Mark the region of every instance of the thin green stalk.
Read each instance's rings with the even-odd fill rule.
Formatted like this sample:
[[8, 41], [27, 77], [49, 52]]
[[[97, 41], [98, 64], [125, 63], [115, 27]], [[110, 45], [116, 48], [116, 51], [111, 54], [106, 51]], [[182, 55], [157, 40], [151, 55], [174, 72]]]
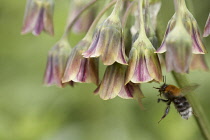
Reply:
[[91, 25], [85, 37], [83, 38], [89, 39], [90, 38], [91, 39], [93, 35], [95, 30], [93, 30], [97, 27], [96, 26], [101, 18], [108, 9], [109, 11], [109, 7], [110, 9], [117, 1], [116, 0], [111, 2], [97, 15], [97, 17], [96, 18]]
[[122, 0], [117, 0], [117, 1], [113, 10], [111, 14], [112, 16], [112, 14], [115, 15], [119, 16], [120, 15], [120, 11], [122, 10], [120, 10], [122, 6], [123, 5]]
[[138, 8], [139, 12], [139, 25], [140, 23], [139, 27], [140, 31], [139, 32], [139, 37], [137, 38], [142, 38], [146, 36], [146, 33], [144, 24], [143, 9], [143, 0], [139, 0], [139, 5], [138, 3], [139, 7], [138, 6], [139, 10]]
[[67, 27], [65, 31], [63, 36], [64, 38], [68, 36], [71, 29], [80, 16], [88, 9], [92, 6], [98, 1], [96, 0], [92, 0], [92, 1], [88, 3], [85, 7], [82, 8], [79, 12], [70, 23]]
[[123, 17], [122, 24], [123, 29], [125, 29], [125, 28], [127, 21], [129, 15], [132, 10], [134, 5], [134, 0], [133, 2], [129, 4], [128, 8], [127, 8]]
[[[193, 109], [193, 111], [195, 115], [195, 119], [197, 123], [197, 124], [199, 127], [201, 132], [205, 139], [210, 140], [210, 126], [203, 109], [201, 105], [193, 95], [194, 93], [192, 92], [188, 94], [187, 93], [186, 97], [191, 105]], [[190, 85], [190, 83], [186, 75], [178, 73], [172, 72], [172, 74], [179, 87], [186, 87], [184, 86]]]

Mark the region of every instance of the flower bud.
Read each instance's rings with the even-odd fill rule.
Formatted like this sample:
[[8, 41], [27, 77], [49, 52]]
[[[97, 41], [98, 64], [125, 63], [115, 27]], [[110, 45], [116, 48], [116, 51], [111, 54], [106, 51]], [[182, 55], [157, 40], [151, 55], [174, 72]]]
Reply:
[[[71, 48], [69, 44], [67, 39], [66, 38], [62, 38], [49, 52], [48, 54], [48, 58], [47, 65], [44, 78], [44, 84], [49, 86], [52, 85], [57, 85], [59, 87], [64, 87], [65, 84], [62, 83], [61, 80], [63, 76], [66, 65], [67, 60], [69, 55], [71, 51]], [[69, 84], [73, 86], [73, 82], [69, 82]]]
[[99, 80], [98, 75], [98, 59], [94, 58], [84, 58], [82, 55], [83, 52], [87, 49], [90, 44], [90, 40], [85, 38], [83, 38], [72, 50], [72, 51], [68, 59], [68, 60], [63, 78], [62, 77], [62, 81], [63, 83], [71, 81], [75, 82], [86, 83], [93, 83], [97, 85]]
[[209, 15], [205, 25], [204, 30], [203, 37], [207, 37], [210, 33], [210, 12]]
[[55, 0], [28, 0], [27, 3], [25, 13], [23, 26], [22, 30], [22, 34], [27, 34], [25, 33], [31, 32], [35, 35], [39, 35], [43, 30], [51, 35], [55, 34], [54, 33], [53, 22], [54, 1]]

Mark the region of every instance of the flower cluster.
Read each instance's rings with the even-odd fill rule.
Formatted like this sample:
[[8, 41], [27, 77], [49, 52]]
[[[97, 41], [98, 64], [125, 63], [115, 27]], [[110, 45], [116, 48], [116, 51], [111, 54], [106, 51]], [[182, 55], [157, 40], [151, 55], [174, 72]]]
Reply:
[[[146, 0], [143, 8], [143, 0], [139, 0], [137, 5], [135, 1], [131, 2], [120, 0], [112, 1], [99, 13], [95, 19], [90, 21], [91, 26], [80, 26], [88, 19], [81, 14], [91, 7], [97, 0], [92, 0], [84, 6], [77, 6], [81, 9], [75, 11], [76, 15], [70, 17], [71, 21], [67, 27], [63, 36], [49, 52], [44, 81], [45, 85], [56, 85], [59, 87], [63, 87], [68, 84], [73, 85], [76, 83], [94, 83], [97, 87], [94, 93], [99, 95], [104, 100], [112, 99], [118, 96], [125, 99], [137, 99], [141, 106], [141, 100], [144, 96], [140, 88], [140, 84], [162, 81], [162, 74], [161, 65], [158, 54], [166, 52], [165, 58], [167, 71], [174, 71], [180, 73], [188, 73], [190, 68], [208, 70], [203, 54], [207, 52], [202, 42], [197, 23], [193, 16], [187, 8], [184, 0], [177, 0], [176, 12], [169, 22], [161, 46], [156, 50], [158, 43], [158, 39], [156, 35], [156, 18], [161, 5], [159, 2], [152, 5]], [[32, 31], [34, 35], [39, 35], [43, 30], [53, 35], [53, 0], [28, 0], [22, 33], [26, 33]], [[81, 31], [87, 31], [87, 34], [77, 44], [73, 49], [68, 42], [68, 37], [72, 27], [89, 27]], [[107, 67], [101, 82], [99, 78], [99, 64], [100, 60]], [[99, 21], [106, 11], [115, 4], [114, 8], [110, 15], [101, 23]], [[132, 23], [132, 20], [128, 20], [130, 16], [135, 17], [135, 24], [138, 25], [128, 29], [125, 35], [126, 23]], [[204, 36], [208, 36], [210, 29], [210, 23], [208, 18], [205, 28]], [[127, 10], [123, 9], [127, 7]], [[131, 3], [130, 5], [126, 3]]]

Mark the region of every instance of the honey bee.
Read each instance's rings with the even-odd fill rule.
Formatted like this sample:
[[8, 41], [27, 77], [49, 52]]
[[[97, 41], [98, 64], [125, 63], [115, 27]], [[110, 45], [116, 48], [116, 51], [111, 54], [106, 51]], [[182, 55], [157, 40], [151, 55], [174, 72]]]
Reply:
[[197, 84], [193, 84], [185, 87], [183, 88], [179, 88], [173, 85], [170, 85], [166, 84], [166, 78], [163, 77], [164, 84], [159, 88], [154, 87], [154, 88], [159, 90], [160, 94], [160, 98], [162, 94], [165, 98], [166, 99], [158, 98], [158, 104], [161, 101], [167, 103], [167, 106], [164, 114], [158, 123], [167, 116], [168, 112], [169, 114], [170, 106], [171, 102], [173, 102], [175, 107], [181, 116], [183, 118], [187, 120], [193, 113], [192, 107], [191, 106], [184, 95], [184, 93], [188, 93], [188, 92], [192, 91], [198, 87], [198, 85]]

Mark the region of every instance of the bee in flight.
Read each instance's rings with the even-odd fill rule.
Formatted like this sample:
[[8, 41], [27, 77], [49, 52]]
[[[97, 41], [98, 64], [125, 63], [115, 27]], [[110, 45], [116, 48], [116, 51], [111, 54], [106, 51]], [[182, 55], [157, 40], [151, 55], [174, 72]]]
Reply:
[[154, 88], [159, 90], [160, 94], [159, 94], [161, 98], [161, 95], [163, 95], [165, 99], [159, 98], [158, 99], [158, 104], [161, 101], [167, 103], [167, 106], [164, 114], [158, 123], [167, 116], [168, 112], [169, 114], [170, 106], [171, 102], [173, 102], [175, 107], [181, 116], [182, 118], [187, 119], [192, 115], [193, 111], [191, 106], [184, 95], [184, 93], [187, 93], [197, 88], [198, 86], [197, 84], [193, 84], [185, 87], [183, 88], [179, 88], [173, 85], [170, 85], [166, 84], [166, 78], [163, 77], [164, 84], [159, 88], [154, 87]]

